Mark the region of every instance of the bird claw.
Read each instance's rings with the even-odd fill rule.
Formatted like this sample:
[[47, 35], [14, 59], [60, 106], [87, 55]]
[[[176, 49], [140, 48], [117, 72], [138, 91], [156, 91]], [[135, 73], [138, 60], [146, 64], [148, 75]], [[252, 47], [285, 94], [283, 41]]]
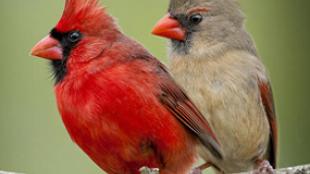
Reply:
[[202, 170], [199, 168], [194, 168], [194, 170], [193, 168], [189, 174], [202, 174]]
[[275, 174], [275, 170], [273, 168], [270, 164], [269, 161], [265, 160], [261, 162], [258, 167], [253, 173], [254, 174]]
[[159, 169], [157, 168], [153, 168], [143, 167], [139, 169], [140, 173], [141, 174], [159, 174]]

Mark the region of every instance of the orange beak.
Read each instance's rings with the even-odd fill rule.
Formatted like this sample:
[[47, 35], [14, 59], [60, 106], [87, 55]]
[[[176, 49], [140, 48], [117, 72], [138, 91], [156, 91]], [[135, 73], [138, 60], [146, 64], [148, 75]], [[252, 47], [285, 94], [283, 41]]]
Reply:
[[173, 18], [168, 14], [158, 21], [158, 22], [153, 29], [152, 34], [159, 36], [164, 37], [171, 39], [182, 41], [184, 41], [186, 36], [186, 32], [182, 27], [180, 23], [175, 19]]
[[62, 49], [60, 44], [57, 40], [50, 37], [51, 36], [47, 36], [40, 41], [33, 47], [31, 51], [31, 55], [35, 56], [52, 60], [61, 60], [63, 56], [62, 55]]

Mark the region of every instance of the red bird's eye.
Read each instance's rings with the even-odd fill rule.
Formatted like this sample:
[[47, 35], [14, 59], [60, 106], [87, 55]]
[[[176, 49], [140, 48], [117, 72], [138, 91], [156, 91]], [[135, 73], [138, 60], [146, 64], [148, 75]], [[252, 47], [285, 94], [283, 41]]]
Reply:
[[75, 32], [71, 32], [68, 37], [69, 41], [73, 43], [74, 43], [78, 42], [81, 38], [81, 33], [77, 31], [73, 31]]

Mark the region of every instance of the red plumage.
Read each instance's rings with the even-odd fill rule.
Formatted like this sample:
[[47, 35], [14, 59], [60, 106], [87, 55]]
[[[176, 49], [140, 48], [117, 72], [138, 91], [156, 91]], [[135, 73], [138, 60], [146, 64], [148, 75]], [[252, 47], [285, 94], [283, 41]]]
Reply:
[[[139, 168], [145, 166], [153, 168], [160, 168], [162, 174], [184, 174], [188, 172], [196, 158], [196, 146], [197, 140], [202, 141], [212, 152], [221, 157], [218, 145], [208, 123], [186, 95], [175, 83], [162, 64], [146, 51], [142, 46], [123, 35], [117, 28], [112, 19], [98, 4], [96, 0], [67, 0], [63, 16], [49, 37], [40, 42], [32, 51], [33, 55], [46, 58], [53, 59], [54, 70], [58, 80], [55, 86], [55, 91], [59, 110], [66, 128], [74, 141], [104, 170], [109, 173], [120, 174], [134, 174], [139, 173]], [[55, 53], [50, 57], [42, 52], [47, 51]], [[59, 48], [63, 51], [60, 55]]]
[[[163, 79], [153, 76], [151, 73], [156, 73], [154, 67], [145, 65], [143, 60], [138, 61], [113, 66], [104, 71], [91, 74], [85, 72], [80, 75], [78, 81], [67, 79], [55, 87], [59, 109], [65, 124], [73, 140], [101, 167], [109, 173], [137, 173], [139, 168], [143, 166], [163, 168], [164, 162], [172, 173], [181, 173], [185, 168], [189, 168], [194, 159], [194, 141], [176, 120], [161, 104], [156, 97], [160, 95], [159, 84]], [[102, 68], [106, 66], [103, 60], [101, 67], [96, 64], [96, 68]], [[141, 73], [143, 71], [151, 74], [148, 76]]]

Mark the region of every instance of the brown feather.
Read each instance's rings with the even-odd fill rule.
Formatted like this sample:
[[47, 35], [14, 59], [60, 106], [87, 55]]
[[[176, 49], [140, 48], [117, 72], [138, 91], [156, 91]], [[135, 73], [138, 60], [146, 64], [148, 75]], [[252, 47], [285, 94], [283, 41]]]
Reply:
[[277, 148], [278, 135], [277, 130], [277, 124], [275, 110], [274, 104], [272, 91], [270, 83], [268, 83], [260, 81], [259, 83], [259, 87], [261, 95], [262, 102], [263, 104], [267, 115], [271, 130], [270, 140], [269, 155], [269, 161], [274, 168], [276, 168], [276, 164]]

